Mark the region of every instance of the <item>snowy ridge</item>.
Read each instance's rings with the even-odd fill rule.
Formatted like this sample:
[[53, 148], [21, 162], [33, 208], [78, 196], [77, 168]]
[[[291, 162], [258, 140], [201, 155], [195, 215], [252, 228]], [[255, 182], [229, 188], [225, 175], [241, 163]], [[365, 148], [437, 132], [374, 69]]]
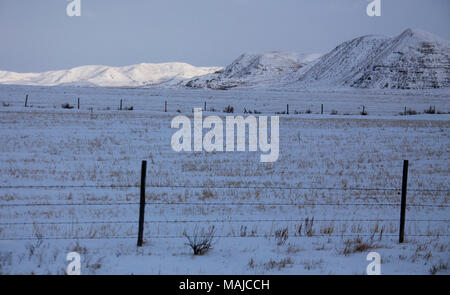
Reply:
[[350, 86], [368, 88], [424, 89], [433, 88], [442, 88], [450, 86], [450, 42], [447, 41], [423, 31], [408, 29], [399, 36], [391, 40], [386, 45], [382, 47], [380, 54], [364, 69], [363, 75]]
[[281, 81], [282, 77], [293, 72], [299, 71], [316, 60], [321, 55], [317, 54], [302, 54], [287, 52], [272, 51], [263, 53], [246, 53], [241, 55], [223, 70], [217, 73], [192, 79], [183, 84], [184, 86], [194, 88], [226, 89], [241, 86], [269, 85]]
[[243, 54], [221, 72], [192, 79], [180, 85], [196, 88], [226, 89], [236, 87], [265, 87], [269, 86], [293, 88], [335, 88], [346, 87], [380, 89], [422, 89], [445, 88], [450, 87], [450, 42], [425, 31], [408, 29], [398, 36], [392, 38], [384, 36], [370, 35], [359, 37], [343, 43], [330, 52], [321, 57], [317, 54], [303, 55], [294, 53], [270, 52], [259, 54]]
[[359, 88], [417, 89], [441, 88], [450, 87], [450, 42], [424, 31], [408, 29], [398, 36], [391, 38], [379, 36], [364, 36], [344, 43], [339, 46], [321, 58], [311, 69], [296, 76], [296, 81], [292, 84], [300, 86], [307, 87], [320, 85], [327, 86], [347, 86]]
[[312, 67], [307, 71], [293, 73], [294, 80], [299, 80], [306, 84], [313, 84], [317, 82], [325, 83], [329, 85], [338, 85], [347, 84], [358, 72], [362, 68], [367, 66], [368, 62], [376, 56], [379, 48], [382, 44], [388, 40], [388, 37], [370, 35], [361, 37], [345, 42], [337, 47], [329, 53], [325, 55]]
[[20, 73], [0, 71], [0, 84], [7, 84], [35, 85], [52, 86], [65, 85], [78, 86], [122, 87], [132, 87], [143, 86], [170, 81], [174, 81], [178, 82], [182, 80], [215, 72], [221, 69], [220, 67], [197, 67], [184, 63], [161, 63], [159, 64], [145, 63], [121, 67], [113, 67], [98, 65], [82, 66], [66, 70], [51, 71], [40, 73]]

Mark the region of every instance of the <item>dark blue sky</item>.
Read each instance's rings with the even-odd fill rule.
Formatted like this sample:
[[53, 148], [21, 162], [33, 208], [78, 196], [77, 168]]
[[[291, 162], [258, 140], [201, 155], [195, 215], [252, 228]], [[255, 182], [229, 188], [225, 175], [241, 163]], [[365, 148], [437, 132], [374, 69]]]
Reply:
[[366, 15], [366, 7], [370, 0], [128, 0], [82, 0], [82, 16], [69, 18], [66, 13], [67, 0], [0, 0], [0, 70], [23, 72], [35, 72], [62, 69], [83, 65], [96, 64], [119, 66], [148, 62], [184, 61], [197, 66], [225, 66], [243, 52], [258, 52], [276, 50], [310, 53], [325, 53], [344, 41], [362, 35], [371, 34], [396, 35], [408, 27], [424, 29], [450, 40], [450, 0], [382, 0], [382, 16], [371, 18]]

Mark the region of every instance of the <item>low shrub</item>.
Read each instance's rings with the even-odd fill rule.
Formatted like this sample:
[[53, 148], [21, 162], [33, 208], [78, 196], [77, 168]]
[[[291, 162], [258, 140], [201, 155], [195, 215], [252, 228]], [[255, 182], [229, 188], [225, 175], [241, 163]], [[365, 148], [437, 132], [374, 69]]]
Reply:
[[73, 106], [68, 103], [65, 103], [60, 106], [64, 109], [72, 109], [75, 107]]
[[234, 113], [234, 107], [233, 107], [230, 105], [228, 105], [224, 110], [225, 113]]
[[194, 255], [202, 255], [211, 249], [213, 242], [215, 234], [215, 226], [211, 226], [208, 230], [201, 229], [201, 231], [198, 231], [197, 226], [191, 235], [187, 234], [185, 230], [182, 235], [189, 241], [185, 245], [189, 246], [192, 250]]
[[427, 114], [436, 114], [436, 110], [435, 107], [431, 106], [429, 108], [424, 110], [424, 113]]

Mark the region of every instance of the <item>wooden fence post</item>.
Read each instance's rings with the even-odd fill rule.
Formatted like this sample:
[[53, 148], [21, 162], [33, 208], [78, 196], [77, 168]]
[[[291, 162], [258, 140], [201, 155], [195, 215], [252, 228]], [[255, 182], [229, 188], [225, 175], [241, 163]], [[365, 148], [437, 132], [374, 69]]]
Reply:
[[26, 94], [25, 105], [26, 108], [27, 106], [28, 98], [28, 94]]
[[141, 247], [143, 243], [144, 220], [145, 210], [145, 195], [146, 177], [146, 173], [147, 161], [142, 161], [141, 174], [140, 198], [139, 222], [138, 234], [137, 247]]
[[204, 111], [206, 112], [207, 107], [206, 102], [205, 100], [204, 105]]
[[286, 111], [287, 114], [289, 114], [289, 104], [287, 104]]
[[401, 202], [400, 220], [399, 239], [399, 243], [403, 243], [404, 239], [405, 216], [406, 206], [407, 185], [408, 169], [408, 160], [404, 160], [403, 169], [402, 187]]
[[164, 112], [167, 112], [167, 101], [165, 101], [164, 108]]
[[322, 103], [321, 106], [321, 114], [323, 114], [324, 107]]
[[121, 98], [120, 102], [120, 106], [119, 110], [122, 110], [122, 105], [123, 103]]
[[78, 101], [78, 109], [80, 109], [80, 99], [79, 97], [77, 103]]

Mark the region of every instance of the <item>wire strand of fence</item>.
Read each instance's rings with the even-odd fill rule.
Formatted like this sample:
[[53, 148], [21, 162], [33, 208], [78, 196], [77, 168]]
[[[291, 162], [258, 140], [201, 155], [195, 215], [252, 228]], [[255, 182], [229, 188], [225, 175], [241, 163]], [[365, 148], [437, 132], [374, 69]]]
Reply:
[[[369, 207], [378, 206], [400, 206], [400, 203], [274, 203], [252, 202], [150, 202], [146, 205], [194, 206], [295, 206], [301, 207], [328, 206], [371, 206]], [[12, 207], [57, 206], [118, 206], [137, 205], [141, 203], [137, 202], [118, 202], [100, 203], [95, 203], [18, 203], [0, 204], [0, 207]], [[407, 204], [406, 207], [429, 207], [448, 208], [450, 205], [440, 204], [429, 204]]]
[[97, 203], [18, 203], [4, 204], [0, 204], [0, 207], [32, 207], [36, 206], [40, 207], [45, 206], [119, 206], [136, 205], [140, 203], [138, 202], [115, 202], [101, 203], [95, 202]]
[[[157, 185], [147, 184], [145, 188], [175, 188], [198, 189], [262, 189], [285, 190], [317, 190], [352, 191], [396, 191], [400, 192], [402, 188], [373, 188], [351, 187], [346, 188], [328, 187], [294, 187], [272, 186], [226, 186], [218, 185], [220, 186], [192, 185], [163, 185], [159, 184]], [[26, 189], [42, 188], [49, 189], [80, 188], [112, 188], [110, 189], [119, 188], [138, 188], [141, 186], [136, 184], [137, 185], [128, 184], [124, 185], [108, 184], [100, 184], [96, 185], [4, 185], [0, 186], [0, 189], [17, 189], [21, 188]], [[408, 188], [408, 191], [425, 192], [450, 192], [450, 189], [428, 189]]]
[[[102, 236], [88, 237], [81, 236], [77, 237], [6, 237], [0, 238], [0, 240], [5, 241], [35, 240], [97, 240], [120, 239], [136, 239], [136, 236]], [[305, 235], [297, 235], [289, 236], [289, 238], [322, 238], [326, 237], [331, 238], [359, 237], [366, 237], [379, 238], [378, 235], [361, 233], [361, 234], [354, 233], [356, 234], [315, 234], [311, 236]], [[214, 235], [214, 239], [239, 238], [276, 238], [276, 235], [254, 235], [250, 234], [248, 235]], [[144, 239], [185, 239], [186, 237], [182, 235], [168, 235], [166, 236], [148, 236]], [[442, 237], [450, 237], [450, 235], [446, 234], [445, 235], [439, 234], [434, 235], [428, 234], [407, 234], [408, 237], [427, 237], [431, 238]], [[382, 237], [398, 237], [398, 234], [383, 234]], [[210, 237], [201, 235], [197, 237]]]
[[102, 184], [98, 185], [8, 185], [0, 186], [0, 189], [36, 189], [34, 188], [43, 189], [55, 189], [76, 188], [99, 188], [104, 189], [109, 188], [113, 189], [118, 188], [138, 188], [141, 186], [139, 185], [119, 185], [111, 184], [107, 185]]
[[[400, 203], [273, 203], [251, 202], [227, 202], [229, 203], [223, 202], [178, 202], [174, 203], [168, 202], [152, 202], [147, 205], [163, 205], [200, 206], [204, 205], [205, 206], [297, 206], [301, 207], [314, 206], [400, 206]], [[450, 207], [449, 205], [437, 204], [408, 204], [405, 206], [414, 207], [444, 207], [442, 208]]]
[[[226, 220], [220, 220], [149, 220], [144, 222], [148, 224], [153, 223], [251, 223], [274, 222], [304, 222], [306, 219], [256, 219], [248, 220], [250, 219]], [[79, 221], [56, 221], [54, 222], [1, 222], [0, 226], [17, 225], [63, 225], [92, 224], [137, 224], [136, 221]], [[397, 222], [399, 219], [314, 219], [313, 222]], [[450, 222], [450, 220], [444, 219], [412, 219], [407, 222]]]

